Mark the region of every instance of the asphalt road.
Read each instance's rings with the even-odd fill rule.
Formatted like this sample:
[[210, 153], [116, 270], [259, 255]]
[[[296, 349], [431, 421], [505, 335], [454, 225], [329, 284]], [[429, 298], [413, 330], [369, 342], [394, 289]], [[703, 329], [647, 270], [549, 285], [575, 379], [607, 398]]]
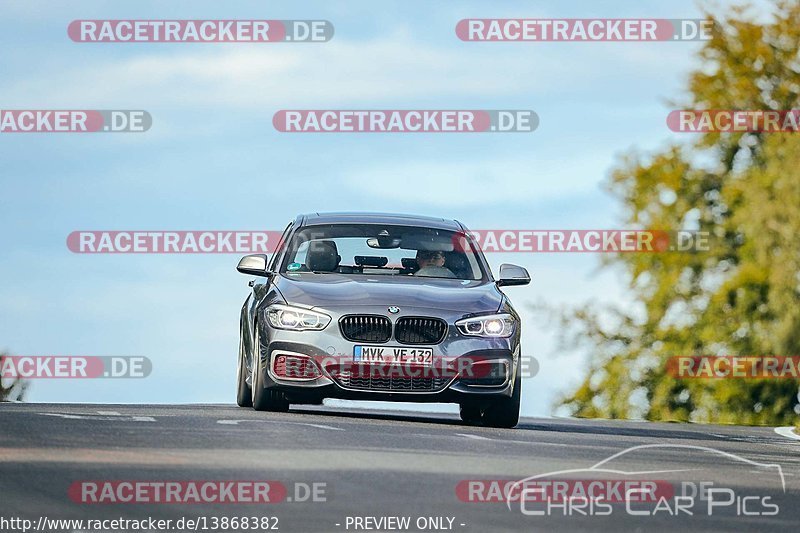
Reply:
[[[286, 532], [337, 531], [661, 531], [684, 529], [704, 531], [765, 531], [796, 530], [800, 521], [800, 441], [791, 441], [763, 428], [525, 418], [515, 430], [467, 427], [451, 416], [367, 411], [298, 406], [289, 413], [260, 413], [227, 405], [103, 405], [1, 404], [0, 409], [0, 531], [20, 531], [20, 523], [2, 522], [12, 518], [29, 519], [38, 527], [40, 516], [49, 519], [206, 519], [196, 529], [224, 530], [214, 517], [275, 517], [266, 523]], [[69, 487], [89, 481], [108, 487], [107, 481], [163, 482], [222, 481], [267, 481], [287, 488], [286, 496], [266, 504], [238, 503], [83, 503], [81, 498], [101, 497], [100, 492], [76, 496]], [[518, 480], [530, 476], [568, 480], [585, 487], [590, 480], [654, 480], [673, 489], [657, 507], [656, 502], [619, 501], [599, 509], [578, 511], [557, 498], [548, 510], [542, 502], [463, 501], [490, 497], [498, 483], [469, 484], [469, 480]], [[677, 512], [675, 496], [688, 496], [698, 492]], [[408, 528], [380, 518], [408, 517]], [[308, 497], [309, 487], [317, 487], [316, 501]], [[703, 487], [721, 489], [710, 497]], [[593, 466], [621, 452], [626, 452], [588, 471]], [[80, 530], [77, 523], [60, 530]]]

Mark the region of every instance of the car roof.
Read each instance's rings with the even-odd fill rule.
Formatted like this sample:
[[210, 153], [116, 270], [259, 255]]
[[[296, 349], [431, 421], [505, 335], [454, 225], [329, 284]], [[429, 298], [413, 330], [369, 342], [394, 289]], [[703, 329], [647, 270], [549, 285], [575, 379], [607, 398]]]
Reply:
[[354, 224], [377, 224], [396, 225], [417, 226], [456, 231], [460, 231], [465, 229], [461, 223], [455, 220], [425, 216], [405, 214], [362, 212], [329, 212], [325, 213], [316, 212], [298, 216], [298, 221], [303, 226], [349, 223]]

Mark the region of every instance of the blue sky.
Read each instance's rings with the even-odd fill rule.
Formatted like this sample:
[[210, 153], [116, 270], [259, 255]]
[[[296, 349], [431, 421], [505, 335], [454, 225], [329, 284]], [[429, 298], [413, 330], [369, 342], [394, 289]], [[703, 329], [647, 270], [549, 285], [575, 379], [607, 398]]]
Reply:
[[[590, 18], [700, 18], [696, 4], [689, 1], [571, 2], [178, 2], [27, 2], [0, 6], [0, 109], [146, 109], [154, 118], [147, 134], [25, 134], [0, 136], [0, 245], [0, 348], [15, 354], [145, 355], [153, 361], [154, 373], [145, 381], [40, 381], [31, 385], [30, 401], [144, 402], [233, 402], [238, 310], [247, 293], [247, 278], [235, 273], [236, 255], [77, 256], [66, 249], [65, 238], [72, 230], [133, 229], [280, 229], [299, 212], [349, 210], [405, 212], [456, 218], [473, 228], [618, 228], [620, 206], [600, 187], [619, 155], [635, 147], [646, 152], [664, 145], [673, 136], [664, 124], [670, 100], [680, 100], [699, 43], [465, 43], [455, 37], [456, 21], [469, 17]], [[524, 351], [540, 359], [541, 373], [524, 382], [523, 415], [548, 415], [556, 395], [574, 385], [582, 374], [587, 354], [555, 352], [552, 325], [526, 311], [530, 303], [626, 302], [623, 280], [612, 271], [598, 271], [600, 256], [589, 254], [489, 254], [495, 273], [501, 261], [522, 264], [533, 274], [532, 285], [506, 291], [525, 315]], [[336, 29], [334, 40], [321, 44], [74, 44], [65, 33], [70, 20], [84, 18], [217, 18], [328, 19]], [[276, 110], [301, 108], [534, 109], [540, 117], [539, 130], [529, 134], [281, 134], [273, 130], [270, 119]]]

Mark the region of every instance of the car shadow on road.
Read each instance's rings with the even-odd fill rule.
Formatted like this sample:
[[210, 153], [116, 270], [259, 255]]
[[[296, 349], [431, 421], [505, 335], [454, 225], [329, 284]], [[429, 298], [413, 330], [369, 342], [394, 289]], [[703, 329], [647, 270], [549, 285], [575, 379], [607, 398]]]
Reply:
[[[621, 421], [610, 423], [604, 420], [556, 419], [527, 419], [523, 418], [515, 429], [500, 431], [538, 431], [568, 433], [689, 440], [750, 441], [775, 442], [772, 436], [761, 435], [755, 436], [737, 432], [723, 426], [697, 426], [690, 424], [676, 423], [672, 424], [635, 421]], [[321, 416], [374, 420], [385, 420], [477, 428], [483, 427], [464, 423], [455, 414], [418, 412], [396, 412], [325, 407], [313, 408], [306, 406], [293, 406], [290, 412]], [[708, 429], [719, 430], [719, 433], [711, 433]]]

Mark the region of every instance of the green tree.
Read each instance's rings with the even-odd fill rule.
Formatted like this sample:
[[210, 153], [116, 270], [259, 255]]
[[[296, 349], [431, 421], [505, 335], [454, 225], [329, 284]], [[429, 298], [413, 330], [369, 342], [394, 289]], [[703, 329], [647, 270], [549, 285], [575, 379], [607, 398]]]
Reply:
[[[26, 385], [23, 381], [18, 378], [0, 378], [0, 401], [10, 401], [21, 400], [24, 396]], [[6, 355], [1, 353], [0, 353], [0, 368], [3, 368], [3, 362]]]
[[[800, 203], [800, 133], [706, 133], [692, 143], [674, 143], [658, 153], [645, 156], [634, 152], [624, 157], [611, 174], [607, 189], [622, 202], [625, 222], [632, 227], [690, 229], [711, 232], [711, 252], [617, 255], [607, 258], [608, 266], [622, 267], [637, 302], [632, 311], [588, 305], [563, 315], [564, 337], [592, 350], [587, 375], [578, 388], [560, 402], [576, 416], [753, 424], [795, 424], [798, 410], [798, 380], [678, 380], [666, 373], [666, 359], [678, 355], [800, 355]], [[718, 30], [700, 51], [701, 67], [689, 76], [687, 101], [675, 107], [689, 109], [784, 110], [800, 107], [800, 2], [775, 1], [771, 21], [755, 23], [746, 7], [737, 7], [717, 19]]]

